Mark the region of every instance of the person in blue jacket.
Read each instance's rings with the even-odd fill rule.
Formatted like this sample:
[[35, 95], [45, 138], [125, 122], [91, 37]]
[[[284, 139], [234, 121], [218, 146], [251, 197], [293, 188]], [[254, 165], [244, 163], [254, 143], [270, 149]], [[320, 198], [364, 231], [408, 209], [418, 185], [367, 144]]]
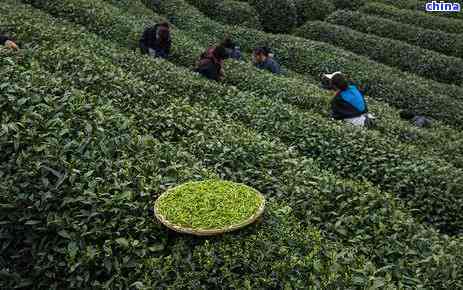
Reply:
[[369, 118], [367, 105], [363, 93], [359, 90], [357, 86], [349, 82], [343, 74], [339, 72], [337, 72], [331, 75], [324, 75], [331, 80], [332, 86], [337, 92], [331, 103], [332, 111], [332, 117], [337, 120], [343, 120], [357, 126], [366, 126]]
[[274, 74], [280, 74], [281, 72], [280, 65], [275, 61], [273, 57], [270, 56], [268, 49], [266, 49], [261, 47], [255, 49], [253, 55], [253, 60], [255, 64], [256, 67], [260, 69], [266, 70]]

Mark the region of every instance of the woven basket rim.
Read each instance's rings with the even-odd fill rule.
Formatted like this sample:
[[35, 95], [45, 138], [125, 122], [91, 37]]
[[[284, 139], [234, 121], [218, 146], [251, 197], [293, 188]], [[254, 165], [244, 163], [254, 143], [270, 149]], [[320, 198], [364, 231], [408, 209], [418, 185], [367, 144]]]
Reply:
[[155, 216], [163, 225], [172, 230], [180, 233], [193, 235], [200, 236], [209, 236], [218, 235], [238, 230], [247, 226], [255, 222], [263, 213], [265, 209], [266, 200], [264, 196], [258, 191], [253, 188], [241, 183], [236, 183], [234, 184], [242, 185], [246, 186], [252, 189], [261, 200], [261, 204], [256, 211], [251, 217], [244, 221], [240, 223], [228, 226], [224, 228], [216, 229], [197, 229], [182, 227], [174, 224], [167, 220], [163, 215], [158, 212], [157, 208], [160, 201], [162, 197], [178, 187], [178, 186], [169, 189], [159, 196], [156, 201], [154, 207], [154, 212]]

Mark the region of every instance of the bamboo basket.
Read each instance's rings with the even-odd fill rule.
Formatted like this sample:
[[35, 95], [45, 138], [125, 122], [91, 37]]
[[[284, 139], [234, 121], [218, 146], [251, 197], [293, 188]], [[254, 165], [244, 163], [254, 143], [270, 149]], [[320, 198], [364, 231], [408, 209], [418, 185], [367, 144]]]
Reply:
[[262, 201], [261, 204], [255, 213], [249, 218], [241, 223], [232, 225], [224, 228], [216, 229], [197, 229], [182, 227], [174, 224], [168, 221], [163, 215], [159, 214], [158, 210], [158, 204], [162, 196], [169, 192], [169, 190], [159, 196], [155, 203], [154, 210], [155, 216], [158, 221], [165, 226], [170, 229], [176, 232], [184, 234], [188, 234], [198, 236], [212, 236], [219, 235], [230, 232], [238, 230], [256, 222], [262, 215], [264, 213], [266, 200], [264, 196], [261, 193], [257, 192], [256, 193]]

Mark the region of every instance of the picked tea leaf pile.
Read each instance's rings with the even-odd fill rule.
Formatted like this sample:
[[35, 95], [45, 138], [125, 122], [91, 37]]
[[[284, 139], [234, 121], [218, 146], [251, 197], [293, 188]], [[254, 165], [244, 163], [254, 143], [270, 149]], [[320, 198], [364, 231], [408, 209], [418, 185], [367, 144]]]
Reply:
[[170, 190], [159, 198], [156, 210], [171, 223], [178, 226], [196, 229], [221, 229], [244, 222], [253, 216], [261, 205], [263, 201], [259, 194], [253, 189], [245, 185], [226, 181], [212, 180], [187, 183]]

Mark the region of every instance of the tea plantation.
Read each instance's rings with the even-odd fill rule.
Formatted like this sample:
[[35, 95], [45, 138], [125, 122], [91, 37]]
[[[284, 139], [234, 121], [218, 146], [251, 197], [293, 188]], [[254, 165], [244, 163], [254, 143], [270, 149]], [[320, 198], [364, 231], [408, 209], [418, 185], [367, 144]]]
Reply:
[[[0, 31], [19, 41], [20, 51], [0, 47], [0, 289], [463, 289], [463, 79], [463, 14], [425, 13], [421, 5], [426, 1], [260, 0], [239, 1], [231, 0], [2, 0], [0, 7]], [[218, 178], [251, 186], [266, 196], [266, 210], [262, 220], [239, 231], [215, 237], [201, 238], [175, 233], [154, 220], [153, 203], [163, 192], [180, 184]], [[320, 73], [342, 71], [358, 84], [370, 86], [367, 102], [378, 123], [371, 129], [361, 129], [330, 119], [330, 101], [335, 92], [323, 90], [318, 83]], [[191, 71], [199, 55], [209, 46], [219, 42], [228, 34], [241, 46], [245, 61], [226, 60], [224, 81], [212, 82]], [[165, 19], [172, 24], [172, 54], [166, 61], [141, 55], [137, 41], [145, 28]], [[253, 48], [265, 45], [272, 48], [285, 73], [278, 76], [254, 68], [249, 59]], [[431, 129], [419, 129], [399, 117], [400, 110], [414, 110], [435, 120]]]

